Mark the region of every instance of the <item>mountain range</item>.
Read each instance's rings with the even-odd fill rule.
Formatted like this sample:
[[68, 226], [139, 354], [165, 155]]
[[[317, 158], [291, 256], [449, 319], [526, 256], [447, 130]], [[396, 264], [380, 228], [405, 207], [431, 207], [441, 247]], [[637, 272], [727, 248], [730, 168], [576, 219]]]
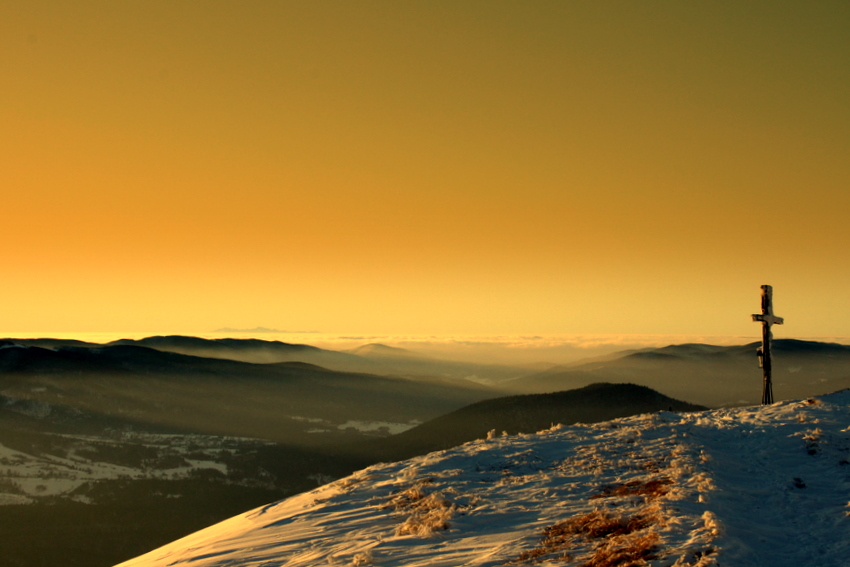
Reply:
[[423, 379], [416, 380], [358, 373], [338, 372], [304, 362], [257, 364], [219, 358], [199, 357], [130, 344], [121, 343], [98, 347], [60, 346], [52, 348], [25, 345], [0, 347], [0, 370], [4, 395], [13, 398], [37, 401], [55, 407], [71, 407], [88, 412], [199, 433], [246, 436], [299, 445], [313, 445], [345, 433], [343, 425], [350, 422], [417, 423], [492, 395], [492, 391], [472, 382]]
[[[422, 355], [413, 351], [376, 344], [366, 345], [344, 352], [332, 351], [311, 346], [253, 339], [208, 339], [180, 336], [157, 336], [138, 340], [119, 340], [105, 345], [53, 339], [4, 339], [0, 343], [49, 348], [74, 347], [97, 349], [112, 346], [141, 346], [164, 352], [260, 364], [287, 362], [302, 362], [341, 372], [421, 379], [425, 378], [473, 382], [490, 389], [493, 397], [509, 394], [544, 393], [577, 388], [600, 382], [633, 383], [647, 386], [672, 397], [711, 407], [719, 407], [759, 403], [761, 399], [761, 373], [756, 355], [757, 343], [733, 346], [685, 344], [618, 353], [565, 365], [553, 365], [542, 371], [532, 371], [526, 366], [493, 365], [443, 360]], [[773, 342], [773, 378], [775, 399], [794, 399], [850, 387], [850, 345], [788, 339], [778, 339]]]
[[[760, 342], [737, 346], [719, 346], [700, 344], [684, 344], [624, 353], [599, 360], [554, 367], [542, 372], [499, 383], [500, 388], [517, 392], [548, 392], [576, 388], [598, 382], [630, 382], [647, 386], [673, 397], [712, 407], [755, 404], [761, 401], [762, 372], [758, 365], [756, 350]], [[797, 399], [850, 387], [850, 345], [788, 339], [773, 340], [773, 386], [776, 399]]]
[[[99, 344], [55, 339], [0, 339], [0, 536], [4, 541], [4, 565], [38, 567], [63, 563], [89, 567], [107, 567], [245, 510], [304, 492], [379, 462], [399, 461], [480, 439], [498, 439], [545, 430], [553, 424], [590, 423], [637, 414], [700, 411], [706, 406], [736, 405], [760, 398], [761, 378], [752, 346], [679, 345], [636, 351], [539, 371], [518, 367], [445, 361], [376, 343], [345, 352], [253, 339], [205, 339], [175, 336]], [[848, 346], [778, 339], [775, 343], [775, 391], [778, 400], [796, 391], [801, 399], [850, 386]], [[28, 544], [35, 539], [53, 542], [45, 547]]]
[[520, 377], [529, 373], [525, 368], [494, 364], [483, 364], [443, 360], [422, 355], [411, 351], [378, 344], [370, 344], [346, 351], [335, 351], [307, 345], [257, 339], [236, 339], [232, 338], [210, 339], [189, 336], [172, 335], [168, 336], [154, 336], [141, 339], [122, 339], [103, 344], [61, 339], [0, 339], [0, 343], [47, 348], [76, 347], [96, 349], [113, 346], [139, 346], [161, 351], [200, 357], [222, 359], [261, 364], [285, 362], [303, 362], [342, 372], [366, 373], [386, 376], [420, 378], [438, 378], [454, 380], [468, 380], [487, 384], [491, 384]]

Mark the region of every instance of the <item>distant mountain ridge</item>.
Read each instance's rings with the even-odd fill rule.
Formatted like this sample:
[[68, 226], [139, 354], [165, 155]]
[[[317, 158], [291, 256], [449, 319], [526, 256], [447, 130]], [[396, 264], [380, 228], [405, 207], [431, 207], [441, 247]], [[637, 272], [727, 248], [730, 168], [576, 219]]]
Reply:
[[377, 344], [365, 345], [352, 351], [335, 351], [304, 344], [295, 344], [251, 338], [230, 338], [210, 339], [179, 335], [153, 336], [141, 339], [123, 339], [104, 344], [93, 343], [71, 340], [45, 338], [35, 339], [2, 339], [9, 344], [55, 348], [70, 346], [93, 348], [118, 345], [130, 345], [143, 346], [163, 351], [209, 358], [226, 359], [254, 363], [303, 362], [320, 366], [336, 371], [366, 373], [388, 376], [461, 380], [470, 380], [486, 384], [496, 383], [522, 376], [528, 373], [524, 368], [493, 364], [485, 364], [449, 361], [428, 357], [412, 351]]
[[322, 435], [304, 435], [307, 430], [322, 430], [325, 436], [342, 435], [339, 426], [351, 421], [404, 423], [424, 420], [492, 395], [490, 390], [473, 383], [405, 379], [362, 373], [338, 372], [303, 362], [260, 364], [227, 359], [201, 357], [146, 347], [136, 343], [92, 347], [71, 347], [5, 346], [0, 349], [0, 377], [5, 395], [115, 416], [129, 416], [158, 425], [205, 433], [239, 435], [299, 444], [316, 442]]
[[[679, 399], [686, 399], [711, 407], [754, 404], [760, 402], [762, 371], [758, 366], [756, 349], [761, 343], [751, 343], [746, 345], [722, 346], [699, 344], [682, 344], [625, 353], [617, 357], [558, 367], [500, 384], [503, 388], [517, 392], [549, 392], [577, 388], [597, 382], [630, 382], [644, 385]], [[795, 399], [824, 394], [850, 387], [850, 345], [790, 339], [778, 339], [773, 342], [773, 372], [774, 392], [777, 399]]]
[[255, 363], [270, 363], [295, 361], [306, 362], [335, 369], [359, 372], [374, 372], [380, 369], [368, 361], [345, 353], [323, 349], [309, 345], [249, 338], [243, 339], [228, 338], [210, 339], [189, 336], [173, 335], [171, 336], [154, 336], [136, 340], [124, 339], [109, 343], [109, 345], [138, 345], [165, 351], [195, 356], [234, 360]]
[[[450, 361], [427, 357], [409, 350], [377, 344], [370, 344], [345, 352], [320, 349], [314, 346], [256, 339], [206, 339], [182, 336], [156, 336], [138, 340], [120, 340], [106, 345], [59, 339], [3, 339], [0, 344], [35, 346], [54, 349], [65, 347], [99, 348], [118, 345], [150, 347], [162, 351], [202, 357], [257, 363], [301, 362], [339, 371], [418, 379], [427, 378], [452, 381], [467, 380], [489, 385], [502, 393], [542, 393], [574, 389], [600, 382], [641, 384], [674, 397], [711, 407], [755, 404], [761, 400], [761, 374], [755, 353], [758, 343], [730, 346], [699, 344], [682, 344], [620, 353], [532, 372], [526, 368]], [[775, 339], [774, 344], [774, 392], [776, 399], [802, 398], [850, 387], [850, 345], [791, 339]]]

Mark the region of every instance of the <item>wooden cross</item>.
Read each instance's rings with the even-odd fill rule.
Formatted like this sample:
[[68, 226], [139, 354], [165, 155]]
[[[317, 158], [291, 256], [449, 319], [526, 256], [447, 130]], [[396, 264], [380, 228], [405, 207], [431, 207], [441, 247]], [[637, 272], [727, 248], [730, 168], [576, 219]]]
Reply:
[[762, 322], [762, 345], [757, 351], [760, 365], [763, 369], [763, 386], [762, 405], [773, 404], [772, 377], [771, 379], [772, 360], [770, 347], [772, 338], [771, 325], [784, 323], [784, 319], [773, 315], [772, 294], [772, 286], [768, 285], [761, 285], [761, 306], [762, 314], [752, 314], [753, 321]]

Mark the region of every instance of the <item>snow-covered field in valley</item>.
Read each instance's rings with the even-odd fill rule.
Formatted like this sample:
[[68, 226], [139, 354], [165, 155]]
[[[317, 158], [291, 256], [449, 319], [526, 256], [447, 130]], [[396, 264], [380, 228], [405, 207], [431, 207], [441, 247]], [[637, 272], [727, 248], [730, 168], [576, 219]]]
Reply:
[[[199, 435], [174, 435], [111, 431], [110, 435], [95, 436], [48, 434], [43, 435], [53, 443], [49, 448], [54, 454], [36, 450], [29, 453], [12, 449], [0, 444], [0, 473], [5, 482], [0, 488], [0, 505], [13, 504], [29, 504], [40, 498], [58, 496], [85, 503], [88, 498], [74, 493], [81, 486], [101, 481], [125, 479], [150, 479], [173, 480], [189, 478], [201, 471], [217, 471], [223, 478], [228, 476], [228, 467], [222, 456], [268, 444], [259, 440]], [[128, 464], [118, 464], [109, 460], [123, 461]]]
[[675, 566], [846, 566], [850, 560], [850, 390], [812, 399], [688, 414], [656, 413], [591, 425], [559, 427], [533, 435], [499, 436], [397, 463], [375, 465], [323, 487], [238, 516], [126, 562], [121, 567], [284, 567], [328, 565], [429, 566], [563, 565], [604, 566], [629, 565]]

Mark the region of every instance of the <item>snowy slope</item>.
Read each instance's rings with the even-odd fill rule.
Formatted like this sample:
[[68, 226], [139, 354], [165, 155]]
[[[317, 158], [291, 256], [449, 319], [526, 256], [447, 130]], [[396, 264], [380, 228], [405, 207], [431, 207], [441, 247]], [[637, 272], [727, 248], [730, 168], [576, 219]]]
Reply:
[[516, 565], [624, 565], [831, 566], [850, 564], [850, 390], [815, 399], [689, 414], [655, 413], [598, 424], [558, 427], [534, 435], [500, 436], [397, 463], [376, 465], [310, 492], [245, 513], [124, 563], [120, 567], [283, 567], [330, 565], [426, 566], [437, 567]]

